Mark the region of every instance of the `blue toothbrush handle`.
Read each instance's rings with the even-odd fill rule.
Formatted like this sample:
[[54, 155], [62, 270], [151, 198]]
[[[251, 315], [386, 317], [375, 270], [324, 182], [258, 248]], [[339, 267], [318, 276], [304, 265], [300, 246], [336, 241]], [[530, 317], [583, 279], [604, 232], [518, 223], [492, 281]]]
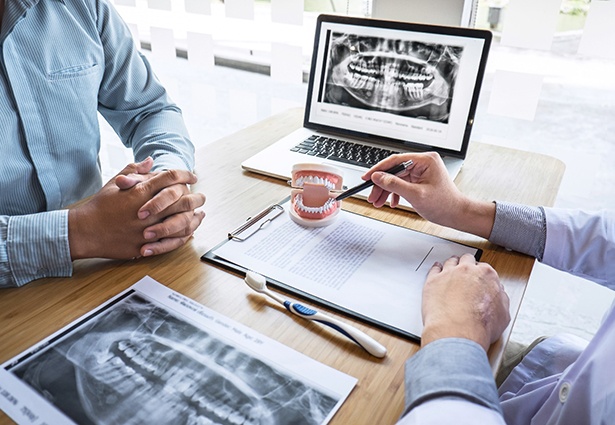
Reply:
[[385, 356], [388, 349], [363, 332], [354, 327], [332, 317], [323, 314], [313, 309], [303, 306], [302, 304], [285, 301], [284, 305], [291, 313], [309, 320], [313, 320], [328, 326], [336, 330], [352, 340], [372, 355], [376, 357], [381, 358]]

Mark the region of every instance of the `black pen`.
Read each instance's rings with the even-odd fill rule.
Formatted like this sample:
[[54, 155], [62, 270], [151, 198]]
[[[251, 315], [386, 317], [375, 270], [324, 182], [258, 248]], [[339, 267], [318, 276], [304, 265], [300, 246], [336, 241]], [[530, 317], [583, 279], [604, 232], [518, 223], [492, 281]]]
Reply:
[[[359, 185], [345, 191], [339, 194], [335, 199], [339, 201], [356, 194], [374, 185], [374, 183], [371, 179]], [[389, 174], [392, 174], [396, 175], [404, 171], [413, 164], [413, 160], [409, 160], [399, 164], [395, 166], [390, 169], [383, 171]]]

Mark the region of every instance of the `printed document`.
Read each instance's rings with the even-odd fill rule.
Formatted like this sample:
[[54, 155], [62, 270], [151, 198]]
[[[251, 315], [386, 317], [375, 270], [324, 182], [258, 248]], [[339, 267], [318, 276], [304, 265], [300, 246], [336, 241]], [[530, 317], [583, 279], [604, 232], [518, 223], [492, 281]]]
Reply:
[[288, 213], [289, 203], [283, 205], [285, 212], [243, 241], [230, 240], [212, 251], [216, 256], [234, 264], [261, 274], [293, 290], [328, 304], [333, 304], [343, 310], [411, 336], [420, 336], [422, 328], [421, 311], [422, 287], [428, 271], [435, 262], [442, 262], [454, 255], [460, 256], [469, 252], [477, 257], [477, 249], [345, 211], [341, 211], [335, 222], [325, 227], [304, 227], [291, 220]]

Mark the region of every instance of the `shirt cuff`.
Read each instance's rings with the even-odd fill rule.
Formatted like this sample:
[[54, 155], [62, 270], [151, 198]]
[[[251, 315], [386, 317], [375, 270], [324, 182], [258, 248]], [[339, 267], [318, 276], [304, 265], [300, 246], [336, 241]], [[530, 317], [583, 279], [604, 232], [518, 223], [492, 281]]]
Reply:
[[21, 286], [33, 280], [46, 277], [67, 277], [72, 275], [72, 262], [68, 240], [68, 209], [35, 214], [10, 217], [8, 224], [6, 245], [8, 260], [13, 277], [15, 286]]
[[459, 338], [446, 338], [429, 343], [407, 361], [405, 371], [406, 397], [404, 414], [423, 402], [439, 398], [458, 398], [487, 407], [501, 413], [495, 381], [485, 352], [480, 345], [470, 340]]
[[544, 209], [538, 207], [534, 207], [503, 202], [496, 202], [496, 212], [494, 224], [489, 241], [497, 245], [522, 253], [530, 255], [541, 261], [544, 253], [546, 238], [546, 221]]

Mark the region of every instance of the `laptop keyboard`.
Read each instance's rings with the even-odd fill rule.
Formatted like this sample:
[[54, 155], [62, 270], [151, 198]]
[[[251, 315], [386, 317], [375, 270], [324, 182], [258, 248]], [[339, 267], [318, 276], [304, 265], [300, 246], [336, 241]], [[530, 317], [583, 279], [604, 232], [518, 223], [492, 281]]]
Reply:
[[373, 147], [338, 139], [316, 135], [312, 135], [291, 149], [291, 151], [305, 154], [313, 156], [369, 168], [388, 156], [397, 152], [382, 148]]

